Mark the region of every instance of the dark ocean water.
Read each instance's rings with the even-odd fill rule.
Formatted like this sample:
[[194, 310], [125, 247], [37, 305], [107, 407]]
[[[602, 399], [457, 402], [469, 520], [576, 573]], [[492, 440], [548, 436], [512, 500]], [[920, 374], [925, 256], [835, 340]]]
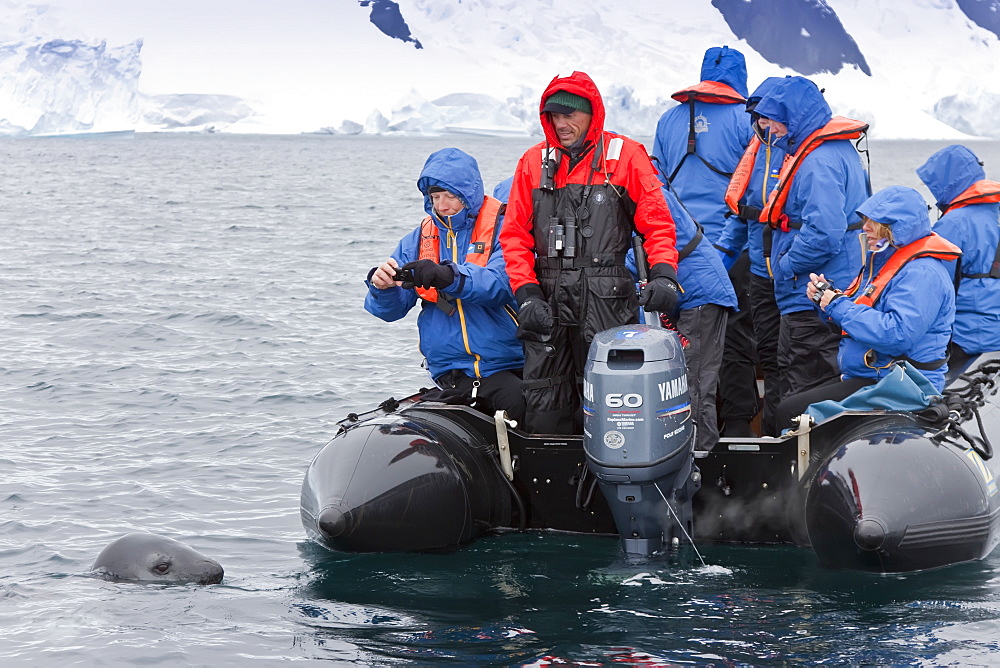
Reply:
[[[517, 139], [188, 136], [137, 136], [132, 138], [19, 140], [0, 141], [0, 192], [4, 239], [0, 274], [0, 665], [268, 665], [291, 660], [362, 665], [445, 664], [710, 665], [832, 664], [993, 665], [1000, 663], [1000, 552], [981, 562], [913, 575], [885, 577], [821, 570], [808, 552], [789, 547], [701, 547], [707, 568], [683, 551], [675, 560], [642, 570], [622, 564], [616, 539], [515, 534], [484, 539], [448, 555], [342, 555], [307, 543], [298, 518], [299, 488], [307, 463], [332, 435], [336, 419], [422, 385], [413, 317], [388, 325], [362, 311], [363, 277], [423, 215], [415, 179], [428, 152], [453, 144], [478, 156], [489, 189], [508, 175], [528, 142]], [[152, 531], [187, 542], [226, 566], [224, 583], [209, 587], [113, 584], [86, 575], [104, 544], [131, 531]], [[919, 185], [912, 170], [945, 142], [871, 142], [873, 183]], [[1000, 143], [972, 143], [992, 178], [1000, 178]]]

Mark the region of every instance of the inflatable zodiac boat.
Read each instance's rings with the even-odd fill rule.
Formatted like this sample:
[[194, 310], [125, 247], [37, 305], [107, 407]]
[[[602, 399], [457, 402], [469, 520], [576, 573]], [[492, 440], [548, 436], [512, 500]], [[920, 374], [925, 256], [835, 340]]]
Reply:
[[525, 434], [508, 423], [501, 412], [492, 417], [467, 406], [421, 401], [420, 394], [398, 401], [392, 398], [365, 414], [351, 414], [339, 422], [339, 431], [310, 463], [301, 491], [301, 518], [308, 537], [334, 550], [352, 552], [445, 550], [495, 532], [535, 530], [617, 535], [628, 558], [645, 558], [687, 542], [794, 544], [813, 550], [822, 566], [876, 572], [909, 572], [980, 559], [991, 553], [1000, 538], [1000, 500], [990, 439], [1000, 436], [1000, 354], [976, 357], [969, 366], [955, 370], [941, 400], [920, 411], [845, 411], [816, 423], [802, 415], [799, 428], [778, 438], [722, 438], [710, 452], [696, 451], [682, 350], [674, 332], [635, 324], [599, 333], [591, 347], [584, 378], [584, 435]]

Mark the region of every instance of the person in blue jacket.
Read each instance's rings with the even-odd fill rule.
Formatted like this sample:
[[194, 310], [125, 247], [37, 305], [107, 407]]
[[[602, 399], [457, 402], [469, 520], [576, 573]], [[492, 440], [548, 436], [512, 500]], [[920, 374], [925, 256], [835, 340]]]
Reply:
[[[667, 187], [662, 187], [663, 194], [674, 218], [679, 256], [678, 279], [682, 291], [676, 328], [689, 341], [684, 353], [688, 377], [688, 385], [693, 418], [697, 426], [696, 450], [710, 451], [720, 438], [716, 398], [722, 366], [727, 319], [737, 305], [737, 296], [719, 254], [682, 204]], [[634, 272], [634, 256], [628, 258], [626, 263]]]
[[[681, 90], [671, 96], [681, 104], [666, 111], [657, 123], [652, 151], [662, 182], [670, 185], [689, 213], [700, 226], [711, 243], [718, 243], [726, 223], [725, 193], [731, 176], [753, 134], [749, 117], [744, 110], [747, 92], [747, 72], [743, 54], [727, 46], [707, 48], [703, 58], [699, 83]], [[754, 337], [749, 314], [749, 257], [740, 253], [728, 271], [740, 302], [739, 308], [730, 316], [726, 330], [725, 360], [720, 381], [721, 416], [726, 436], [752, 436], [750, 422], [758, 410]]]
[[778, 353], [780, 395], [784, 398], [838, 378], [837, 355], [840, 337], [817, 319], [805, 290], [810, 274], [823, 274], [832, 282], [842, 285], [851, 280], [861, 266], [863, 250], [858, 240], [859, 220], [858, 208], [868, 197], [868, 176], [850, 139], [860, 137], [868, 125], [833, 115], [816, 84], [805, 78], [796, 76], [780, 79], [764, 94], [754, 110], [760, 115], [759, 126], [776, 136], [774, 145], [787, 154], [786, 163], [760, 216], [773, 229], [770, 262], [776, 303], [781, 313]]
[[724, 196], [730, 177], [752, 136], [750, 120], [744, 109], [747, 93], [747, 74], [744, 56], [737, 50], [725, 46], [709, 48], [704, 55], [701, 70], [701, 81], [672, 95], [680, 104], [666, 111], [656, 125], [652, 154], [663, 184], [670, 183], [690, 214], [702, 227], [712, 243], [716, 242], [725, 226], [727, 209]]
[[493, 197], [499, 201], [505, 203], [508, 201], [513, 181], [513, 175], [495, 185], [493, 192]]
[[974, 153], [965, 146], [951, 145], [935, 153], [916, 171], [935, 199], [942, 214], [934, 226], [934, 231], [960, 247], [963, 252], [960, 268], [961, 278], [957, 294], [955, 322], [952, 337], [951, 362], [954, 367], [969, 357], [983, 352], [1000, 350], [1000, 182], [986, 180], [982, 164]]
[[932, 231], [925, 201], [917, 191], [903, 186], [890, 186], [863, 202], [858, 209], [868, 250], [864, 266], [853, 284], [841, 292], [823, 275], [813, 274], [804, 293], [836, 331], [844, 331], [838, 350], [841, 378], [784, 399], [778, 409], [779, 428], [792, 428], [792, 418], [803, 413], [808, 405], [828, 399], [841, 400], [888, 374], [894, 363], [905, 360], [917, 368], [939, 392], [943, 389], [947, 370], [947, 349], [955, 316], [955, 297], [952, 262], [961, 255], [961, 250]]
[[755, 136], [741, 160], [752, 161], [749, 171], [737, 170], [731, 179], [726, 199], [730, 214], [721, 237], [716, 244], [728, 269], [746, 249], [749, 260], [749, 310], [758, 358], [764, 377], [763, 413], [761, 426], [764, 435], [776, 435], [775, 410], [780, 400], [778, 349], [780, 325], [780, 312], [775, 301], [773, 281], [769, 265], [772, 228], [759, 222], [760, 213], [778, 179], [785, 153], [773, 145], [776, 138], [771, 133], [760, 128], [755, 108], [762, 97], [781, 78], [771, 77], [764, 80], [747, 99], [746, 107]]
[[[424, 198], [425, 220], [402, 239], [387, 260], [369, 272], [365, 309], [388, 323], [402, 318], [419, 302], [418, 328], [421, 348], [429, 374], [440, 389], [471, 397], [488, 399], [495, 408], [506, 410], [512, 419], [522, 422], [525, 410], [520, 374], [523, 363], [522, 344], [516, 337], [516, 309], [498, 239], [502, 218], [501, 203], [484, 195], [483, 181], [475, 158], [453, 147], [434, 152], [428, 157], [416, 183]], [[398, 281], [397, 270], [401, 268], [412, 275]]]

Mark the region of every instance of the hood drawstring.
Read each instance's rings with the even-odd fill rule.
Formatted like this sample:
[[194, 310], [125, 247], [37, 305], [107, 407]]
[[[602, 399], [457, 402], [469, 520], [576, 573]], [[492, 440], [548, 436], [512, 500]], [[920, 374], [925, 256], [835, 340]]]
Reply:
[[[452, 252], [457, 242], [457, 238], [452, 228], [451, 220], [452, 216], [443, 217], [435, 210], [434, 213], [436, 218], [447, 231], [446, 240], [446, 248]], [[455, 261], [454, 252], [450, 253], [452, 260]]]

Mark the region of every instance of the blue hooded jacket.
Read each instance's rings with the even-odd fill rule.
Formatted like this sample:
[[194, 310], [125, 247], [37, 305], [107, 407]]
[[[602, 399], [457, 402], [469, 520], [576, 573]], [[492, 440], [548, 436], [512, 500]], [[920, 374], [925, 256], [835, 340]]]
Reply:
[[[764, 132], [755, 126], [754, 130], [761, 138], [762, 144], [759, 148], [746, 190], [740, 203], [759, 208], [763, 208], [768, 196], [778, 180], [785, 153], [774, 145], [775, 138], [768, 132]], [[751, 266], [751, 272], [760, 277], [771, 278], [764, 255], [764, 225], [755, 219], [749, 221], [732, 214], [727, 220], [726, 226], [717, 245], [738, 256], [747, 247]], [[769, 77], [758, 86], [747, 100], [746, 108], [748, 113], [753, 112], [760, 100], [781, 77]]]
[[[969, 205], [946, 212], [934, 226], [934, 231], [960, 247], [963, 251], [961, 270], [964, 275], [989, 273], [1000, 241], [1000, 203], [994, 202]], [[963, 278], [958, 289], [953, 340], [962, 350], [969, 354], [1000, 350], [1000, 279], [988, 278]], [[962, 145], [952, 145], [938, 151], [915, 171], [929, 189], [940, 209], [944, 209], [963, 192], [975, 183], [987, 177], [978, 159], [972, 151]]]
[[[476, 159], [456, 148], [446, 148], [430, 154], [416, 183], [424, 196], [424, 211], [433, 218], [440, 233], [439, 252], [441, 261], [450, 263], [456, 275], [454, 283], [440, 291], [456, 300], [457, 309], [449, 315], [431, 303], [424, 301], [417, 321], [420, 338], [420, 349], [433, 379], [452, 369], [460, 369], [471, 377], [485, 377], [501, 370], [523, 367], [522, 345], [516, 337], [516, 310], [497, 233], [486, 268], [465, 262], [476, 218], [484, 202], [484, 187]], [[395, 286], [381, 291], [369, 282], [364, 309], [387, 322], [399, 320], [420, 301], [416, 291]], [[463, 210], [451, 217], [442, 217], [434, 212], [429, 190], [434, 185], [459, 196], [464, 206]], [[420, 225], [401, 240], [392, 254], [399, 266], [419, 259]], [[453, 241], [449, 244], [449, 232], [453, 233]]]
[[[740, 103], [726, 104], [694, 101], [696, 154], [685, 159], [691, 122], [689, 103], [682, 103], [666, 111], [657, 122], [652, 153], [663, 184], [684, 159], [683, 165], [671, 184], [691, 215], [703, 227], [708, 238], [714, 243], [718, 240], [726, 223], [725, 216], [727, 209], [723, 198], [730, 178], [715, 172], [703, 163], [702, 158], [722, 172], [732, 173], [752, 135], [749, 117]], [[726, 47], [713, 47], [706, 51], [701, 73], [701, 81], [715, 81], [729, 86], [745, 98], [747, 90], [747, 77], [744, 57], [739, 51]]]
[[508, 201], [513, 181], [513, 176], [511, 176], [506, 179], [498, 183], [494, 188], [492, 195], [494, 198], [504, 203]]
[[[771, 263], [776, 300], [782, 315], [812, 309], [805, 291], [811, 273], [824, 274], [836, 287], [843, 288], [853, 279], [861, 265], [863, 248], [858, 241], [860, 222], [857, 209], [868, 197], [868, 179], [859, 155], [849, 140], [824, 141], [803, 160], [794, 177], [784, 209], [790, 221], [801, 225], [801, 229], [777, 230], [773, 233]], [[778, 80], [757, 104], [756, 112], [764, 117], [785, 124], [789, 133], [775, 141], [775, 146], [793, 155], [811, 133], [823, 127], [833, 117], [830, 108], [814, 83], [802, 77], [788, 77]]]
[[[678, 310], [685, 310], [708, 304], [714, 304], [736, 310], [738, 301], [732, 283], [718, 253], [706, 236], [703, 237], [687, 256], [680, 260], [677, 271], [678, 282], [683, 291], [678, 306]], [[697, 233], [697, 224], [667, 185], [661, 189], [675, 223], [678, 254], [682, 251]], [[626, 257], [626, 267], [636, 276], [635, 255], [630, 248]]]
[[[918, 362], [929, 363], [945, 358], [955, 315], [955, 295], [952, 276], [953, 263], [930, 257], [912, 259], [901, 267], [872, 306], [858, 304], [846, 297], [836, 298], [826, 308], [825, 315], [848, 335], [841, 340], [838, 359], [843, 377], [863, 377], [880, 378], [890, 372], [892, 360], [905, 356]], [[903, 186], [891, 186], [875, 194], [859, 207], [858, 213], [891, 227], [893, 243], [878, 251], [868, 251], [860, 287], [856, 294], [861, 295], [871, 280], [899, 248], [931, 234], [931, 227], [925, 202], [917, 191]], [[947, 364], [936, 369], [920, 371], [940, 391], [944, 387]], [[875, 359], [866, 361], [866, 353], [874, 351]]]

